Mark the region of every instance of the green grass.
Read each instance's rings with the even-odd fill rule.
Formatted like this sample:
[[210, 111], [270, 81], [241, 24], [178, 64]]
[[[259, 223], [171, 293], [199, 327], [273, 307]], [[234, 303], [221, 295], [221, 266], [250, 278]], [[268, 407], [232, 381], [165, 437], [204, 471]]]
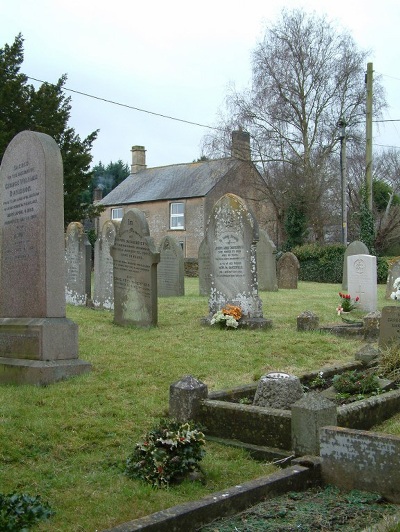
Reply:
[[[273, 329], [268, 331], [223, 330], [200, 326], [200, 318], [208, 313], [207, 298], [198, 296], [198, 283], [196, 279], [185, 279], [186, 296], [182, 298], [164, 298], [159, 300], [159, 327], [144, 330], [120, 327], [112, 324], [112, 313], [69, 306], [66, 315], [79, 325], [79, 357], [93, 364], [92, 373], [46, 387], [0, 385], [0, 493], [16, 492], [42, 496], [56, 512], [49, 522], [40, 524], [37, 531], [81, 531], [102, 530], [176, 504], [191, 500], [274, 471], [274, 465], [254, 462], [245, 452], [207, 442], [207, 454], [202, 464], [207, 476], [207, 485], [185, 482], [181, 485], [167, 490], [156, 490], [140, 481], [129, 480], [123, 473], [125, 460], [137, 441], [167, 413], [170, 384], [189, 374], [205, 382], [210, 391], [251, 382], [269, 371], [285, 371], [297, 373], [344, 361], [350, 361], [364, 342], [316, 332], [296, 332], [296, 318], [302, 311], [311, 310], [319, 316], [321, 324], [338, 321], [335, 311], [338, 301], [339, 285], [300, 283], [298, 290], [283, 290], [271, 293], [262, 293], [264, 316], [273, 320]], [[384, 286], [379, 286], [379, 307], [395, 303], [384, 301]], [[390, 430], [395, 434], [400, 434], [400, 418], [392, 422]]]

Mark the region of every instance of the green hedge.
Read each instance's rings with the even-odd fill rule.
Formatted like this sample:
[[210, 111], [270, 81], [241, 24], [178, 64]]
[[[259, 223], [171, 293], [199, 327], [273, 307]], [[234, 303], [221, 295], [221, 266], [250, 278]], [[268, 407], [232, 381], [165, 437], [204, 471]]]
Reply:
[[[324, 246], [320, 246], [317, 244], [308, 244], [301, 246], [297, 246], [291, 250], [296, 256], [300, 263], [299, 279], [305, 281], [327, 283], [342, 283], [344, 254], [347, 247], [340, 244], [335, 244]], [[378, 283], [386, 283], [388, 272], [388, 263], [390, 259], [387, 257], [377, 257], [377, 271]]]

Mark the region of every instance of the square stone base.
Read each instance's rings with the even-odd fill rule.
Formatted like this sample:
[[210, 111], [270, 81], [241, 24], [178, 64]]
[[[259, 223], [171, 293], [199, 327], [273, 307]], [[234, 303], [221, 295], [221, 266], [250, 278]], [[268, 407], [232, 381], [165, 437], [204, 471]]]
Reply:
[[22, 384], [47, 385], [62, 380], [89, 372], [91, 369], [91, 364], [77, 359], [50, 361], [39, 361], [24, 359], [17, 359], [0, 357], [0, 384]]

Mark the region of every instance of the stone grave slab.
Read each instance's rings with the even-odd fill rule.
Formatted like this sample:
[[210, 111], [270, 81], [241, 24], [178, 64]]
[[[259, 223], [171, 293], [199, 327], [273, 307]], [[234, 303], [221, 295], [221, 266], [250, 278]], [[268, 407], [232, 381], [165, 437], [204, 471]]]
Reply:
[[259, 229], [259, 240], [256, 245], [257, 259], [258, 285], [260, 291], [277, 291], [278, 289], [276, 261], [276, 247], [265, 230]]
[[95, 243], [94, 250], [94, 276], [93, 305], [95, 308], [111, 310], [114, 308], [113, 268], [113, 260], [111, 256], [111, 248], [114, 245], [119, 223], [108, 219], [103, 225], [101, 232]]
[[290, 252], [285, 252], [279, 259], [277, 265], [278, 287], [280, 289], [297, 289], [298, 285], [298, 274], [300, 267], [299, 262], [297, 258], [294, 254]]
[[157, 267], [158, 297], [175, 297], [184, 296], [184, 262], [183, 251], [179, 243], [174, 237], [168, 235], [163, 237], [159, 245], [160, 260]]
[[369, 255], [369, 251], [367, 246], [363, 242], [359, 241], [352, 241], [347, 247], [344, 254], [343, 264], [342, 287], [343, 291], [348, 289], [348, 281], [347, 258], [352, 255], [357, 255], [361, 254], [365, 255]]
[[379, 347], [384, 348], [394, 344], [400, 345], [400, 307], [396, 305], [397, 306], [386, 306], [382, 308], [380, 323], [379, 338]]
[[347, 259], [348, 285], [348, 292], [353, 300], [358, 296], [360, 298], [357, 307], [361, 310], [369, 312], [375, 312], [377, 309], [377, 264], [375, 256], [367, 255], [350, 255]]
[[79, 306], [85, 306], [87, 302], [91, 297], [91, 246], [83, 226], [80, 222], [71, 222], [67, 228], [65, 242], [66, 240], [65, 251], [66, 285], [65, 291], [66, 303]]

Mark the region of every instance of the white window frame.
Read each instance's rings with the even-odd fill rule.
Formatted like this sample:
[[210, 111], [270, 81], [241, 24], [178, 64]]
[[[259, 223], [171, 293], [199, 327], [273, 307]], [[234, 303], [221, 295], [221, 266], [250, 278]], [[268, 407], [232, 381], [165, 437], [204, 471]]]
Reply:
[[170, 213], [170, 230], [185, 230], [185, 204], [182, 202], [171, 202], [169, 207]]
[[112, 208], [111, 211], [111, 220], [116, 221], [121, 221], [123, 217], [123, 208]]

